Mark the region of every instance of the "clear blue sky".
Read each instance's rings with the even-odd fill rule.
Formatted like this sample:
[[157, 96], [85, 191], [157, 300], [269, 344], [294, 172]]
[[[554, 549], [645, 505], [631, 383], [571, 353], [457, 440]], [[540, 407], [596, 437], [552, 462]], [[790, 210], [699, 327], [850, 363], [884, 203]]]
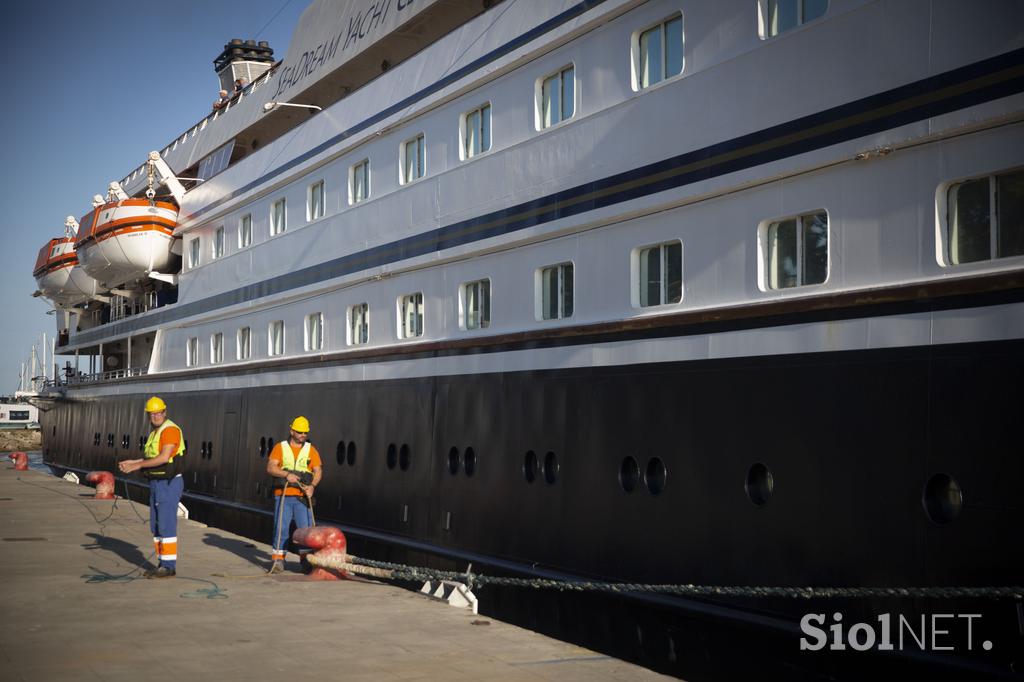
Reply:
[[292, 32], [309, 0], [190, 0], [102, 3], [61, 0], [49, 3], [23, 4], [18, 12], [9, 12], [0, 30], [6, 65], [0, 78], [3, 101], [0, 105], [0, 200], [4, 209], [0, 216], [0, 292], [0, 396], [16, 390], [21, 362], [28, 359], [31, 346], [45, 330], [51, 337], [57, 328], [45, 302], [30, 297], [36, 286], [31, 272], [38, 250], [49, 238], [62, 236], [65, 216], [87, 213], [93, 194], [104, 194], [109, 181], [120, 179], [144, 161], [149, 151], [161, 148], [208, 113], [220, 87], [211, 62], [231, 38], [268, 40], [278, 60], [285, 57]]

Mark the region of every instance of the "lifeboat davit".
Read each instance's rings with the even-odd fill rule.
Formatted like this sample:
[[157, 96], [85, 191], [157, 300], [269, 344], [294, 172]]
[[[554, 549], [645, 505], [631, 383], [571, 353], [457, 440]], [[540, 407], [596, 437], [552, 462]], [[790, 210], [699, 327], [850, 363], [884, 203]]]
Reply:
[[125, 199], [100, 205], [81, 219], [75, 248], [81, 265], [86, 273], [109, 288], [148, 278], [150, 272], [168, 272], [174, 257], [171, 250], [178, 211], [174, 204], [144, 199]]
[[72, 306], [85, 303], [95, 297], [107, 293], [96, 280], [88, 276], [79, 264], [75, 248], [75, 237], [64, 237], [51, 239], [40, 249], [33, 273], [41, 294], [56, 304], [63, 306]]

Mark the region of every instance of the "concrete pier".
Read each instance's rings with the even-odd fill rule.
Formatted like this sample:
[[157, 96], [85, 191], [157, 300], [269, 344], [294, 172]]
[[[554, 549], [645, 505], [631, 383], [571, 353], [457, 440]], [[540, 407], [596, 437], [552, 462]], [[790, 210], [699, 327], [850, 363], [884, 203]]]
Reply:
[[6, 462], [0, 464], [0, 607], [4, 616], [4, 635], [0, 640], [0, 680], [120, 680], [163, 679], [235, 680], [304, 679], [385, 680], [579, 680], [587, 682], [657, 679], [661, 676], [640, 667], [431, 600], [397, 586], [373, 581], [309, 582], [300, 574], [292, 554], [288, 573], [267, 577], [270, 547], [196, 522], [178, 519], [178, 577], [147, 581], [141, 574], [154, 561], [147, 507], [124, 500], [91, 500], [92, 490], [36, 471], [17, 472]]

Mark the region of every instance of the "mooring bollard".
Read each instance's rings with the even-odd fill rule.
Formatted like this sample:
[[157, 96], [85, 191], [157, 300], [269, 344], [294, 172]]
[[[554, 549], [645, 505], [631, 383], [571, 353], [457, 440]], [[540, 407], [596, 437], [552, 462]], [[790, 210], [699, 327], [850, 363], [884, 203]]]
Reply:
[[[341, 530], [335, 527], [319, 526], [296, 529], [292, 536], [292, 540], [296, 543], [315, 550], [314, 554], [319, 558], [335, 558], [343, 563], [346, 559], [347, 541]], [[315, 567], [309, 574], [310, 580], [338, 580], [347, 576], [345, 570], [330, 569]]]
[[28, 458], [26, 453], [18, 451], [19, 452], [12, 452], [9, 456], [10, 460], [14, 462], [14, 469], [20, 471], [28, 471]]
[[114, 499], [114, 477], [112, 473], [105, 471], [93, 471], [88, 474], [86, 478], [87, 482], [94, 484], [96, 492], [93, 499]]

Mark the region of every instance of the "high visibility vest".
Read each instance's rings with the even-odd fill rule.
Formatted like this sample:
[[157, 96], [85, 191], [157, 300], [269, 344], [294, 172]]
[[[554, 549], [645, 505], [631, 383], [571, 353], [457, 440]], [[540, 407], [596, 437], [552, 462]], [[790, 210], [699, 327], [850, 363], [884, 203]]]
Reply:
[[288, 441], [281, 441], [282, 455], [282, 469], [294, 472], [302, 472], [313, 473], [309, 466], [309, 454], [311, 447], [309, 442], [304, 443], [296, 457]]
[[167, 427], [177, 427], [181, 435], [178, 446], [177, 451], [172, 454], [166, 465], [159, 467], [143, 469], [143, 474], [148, 478], [172, 478], [176, 473], [175, 460], [184, 454], [185, 450], [184, 441], [184, 435], [180, 428], [171, 419], [166, 419], [159, 427], [151, 431], [144, 448], [144, 459], [155, 459], [160, 453], [160, 436]]

